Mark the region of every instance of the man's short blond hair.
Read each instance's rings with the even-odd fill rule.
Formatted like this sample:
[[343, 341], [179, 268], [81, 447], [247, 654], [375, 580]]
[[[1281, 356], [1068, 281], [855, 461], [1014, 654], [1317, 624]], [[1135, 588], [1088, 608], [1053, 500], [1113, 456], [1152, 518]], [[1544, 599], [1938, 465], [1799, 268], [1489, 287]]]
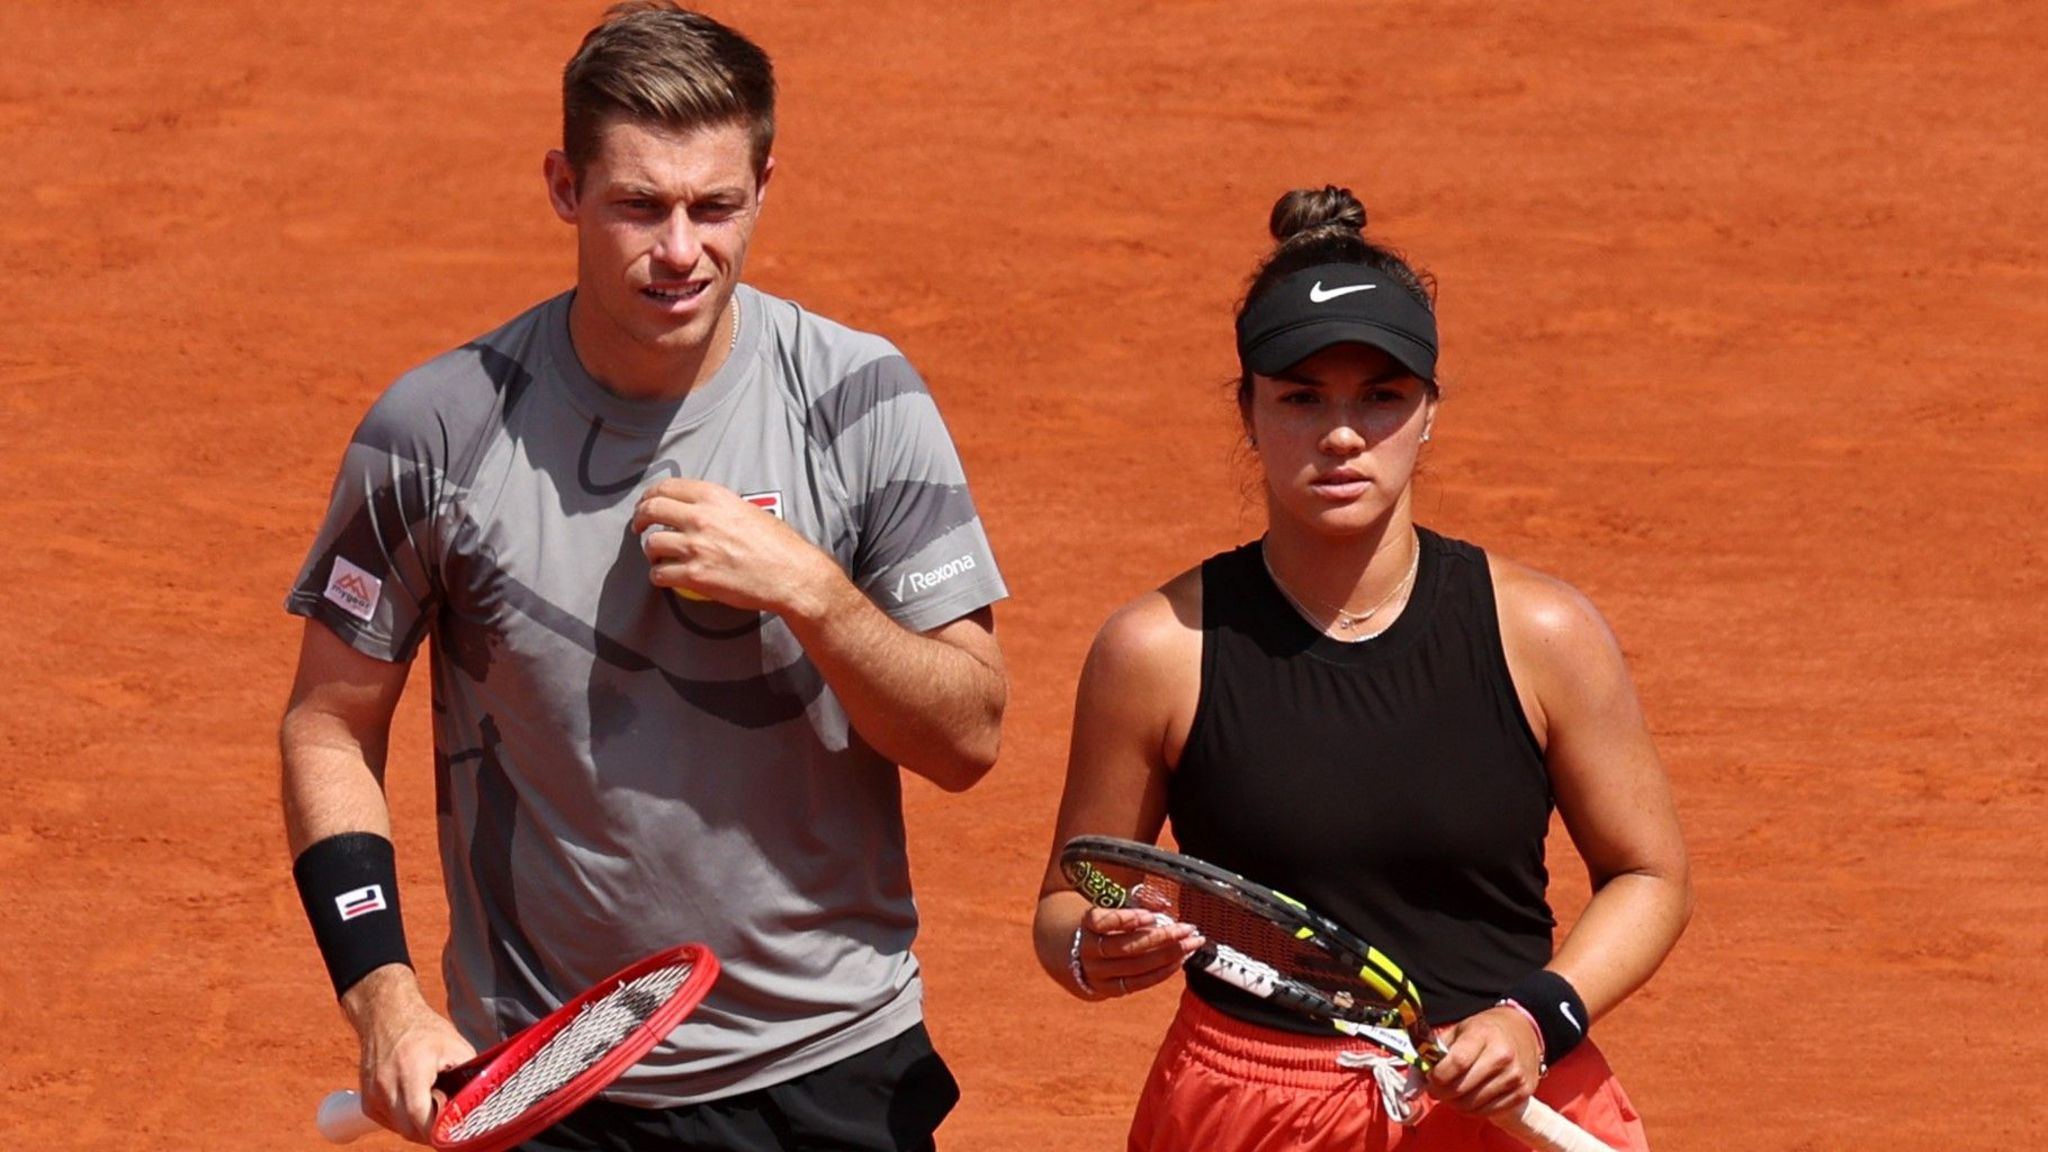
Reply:
[[619, 118], [683, 132], [738, 123], [749, 131], [756, 173], [764, 171], [773, 144], [775, 91], [772, 63], [760, 48], [738, 32], [705, 15], [683, 9], [670, 0], [632, 0], [614, 5], [600, 24], [591, 30], [566, 66], [563, 79], [563, 151], [579, 175], [598, 152], [602, 132], [609, 123]]

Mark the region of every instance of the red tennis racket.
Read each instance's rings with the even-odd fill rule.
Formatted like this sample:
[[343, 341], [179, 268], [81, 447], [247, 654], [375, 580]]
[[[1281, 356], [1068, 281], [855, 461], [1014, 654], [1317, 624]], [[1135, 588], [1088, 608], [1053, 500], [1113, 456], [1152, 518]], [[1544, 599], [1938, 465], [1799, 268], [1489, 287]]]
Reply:
[[[445, 1152], [505, 1152], [552, 1125], [599, 1092], [649, 1052], [703, 999], [720, 971], [715, 955], [702, 944], [686, 944], [646, 958], [602, 981], [542, 1019], [467, 1062], [440, 1074], [435, 1086], [448, 1097], [436, 1115], [429, 1134], [432, 1146]], [[341, 1091], [330, 1094], [317, 1109], [316, 1126], [328, 1142], [345, 1143], [383, 1128], [364, 1114], [357, 1092]]]

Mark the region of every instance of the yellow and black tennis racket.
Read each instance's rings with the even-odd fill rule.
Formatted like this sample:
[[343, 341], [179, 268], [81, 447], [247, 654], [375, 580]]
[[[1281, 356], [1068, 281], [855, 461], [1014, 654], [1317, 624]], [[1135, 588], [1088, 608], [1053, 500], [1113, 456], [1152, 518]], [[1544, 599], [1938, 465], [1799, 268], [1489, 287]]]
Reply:
[[[1193, 925], [1207, 941], [1187, 964], [1276, 1005], [1330, 1025], [1335, 1031], [1373, 1044], [1413, 1069], [1400, 1088], [1410, 1102], [1422, 1087], [1422, 1078], [1445, 1053], [1425, 1016], [1419, 991], [1397, 963], [1351, 931], [1293, 899], [1214, 865], [1146, 843], [1086, 834], [1068, 841], [1059, 858], [1067, 882], [1100, 907], [1140, 909]], [[1490, 1117], [1502, 1129], [1541, 1152], [1614, 1152], [1610, 1147], [1532, 1096], [1517, 1114]], [[1402, 1105], [1394, 1113], [1405, 1122], [1414, 1113]]]

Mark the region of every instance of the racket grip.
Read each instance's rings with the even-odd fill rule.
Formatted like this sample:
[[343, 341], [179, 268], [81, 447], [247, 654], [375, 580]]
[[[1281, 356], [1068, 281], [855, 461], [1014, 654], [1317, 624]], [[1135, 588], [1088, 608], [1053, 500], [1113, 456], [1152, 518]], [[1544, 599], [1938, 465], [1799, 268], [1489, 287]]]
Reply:
[[331, 1093], [320, 1103], [316, 1115], [316, 1126], [322, 1137], [331, 1143], [339, 1144], [351, 1142], [366, 1135], [383, 1130], [382, 1126], [368, 1117], [362, 1110], [360, 1097], [353, 1091], [342, 1090]]
[[1539, 1152], [1615, 1152], [1612, 1148], [1545, 1104], [1531, 1096], [1517, 1116], [1500, 1115], [1494, 1119], [1497, 1125]]

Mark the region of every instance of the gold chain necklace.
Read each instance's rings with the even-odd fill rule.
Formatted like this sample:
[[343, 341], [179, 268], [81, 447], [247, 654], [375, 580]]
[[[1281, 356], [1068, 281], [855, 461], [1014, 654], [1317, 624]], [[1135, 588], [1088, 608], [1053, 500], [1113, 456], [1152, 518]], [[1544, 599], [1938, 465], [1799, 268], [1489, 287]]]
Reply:
[[[1408, 572], [1381, 600], [1362, 612], [1352, 612], [1340, 606], [1318, 605], [1319, 610], [1312, 609], [1285, 584], [1271, 566], [1269, 555], [1262, 543], [1261, 550], [1262, 564], [1275, 587], [1303, 618], [1317, 624], [1320, 616], [1335, 616], [1331, 623], [1341, 632], [1347, 632], [1367, 622], [1390, 604], [1411, 585], [1419, 570], [1420, 546], [1416, 538]], [[1386, 631], [1385, 627], [1367, 634], [1341, 637], [1350, 641], [1362, 641], [1375, 638]]]

